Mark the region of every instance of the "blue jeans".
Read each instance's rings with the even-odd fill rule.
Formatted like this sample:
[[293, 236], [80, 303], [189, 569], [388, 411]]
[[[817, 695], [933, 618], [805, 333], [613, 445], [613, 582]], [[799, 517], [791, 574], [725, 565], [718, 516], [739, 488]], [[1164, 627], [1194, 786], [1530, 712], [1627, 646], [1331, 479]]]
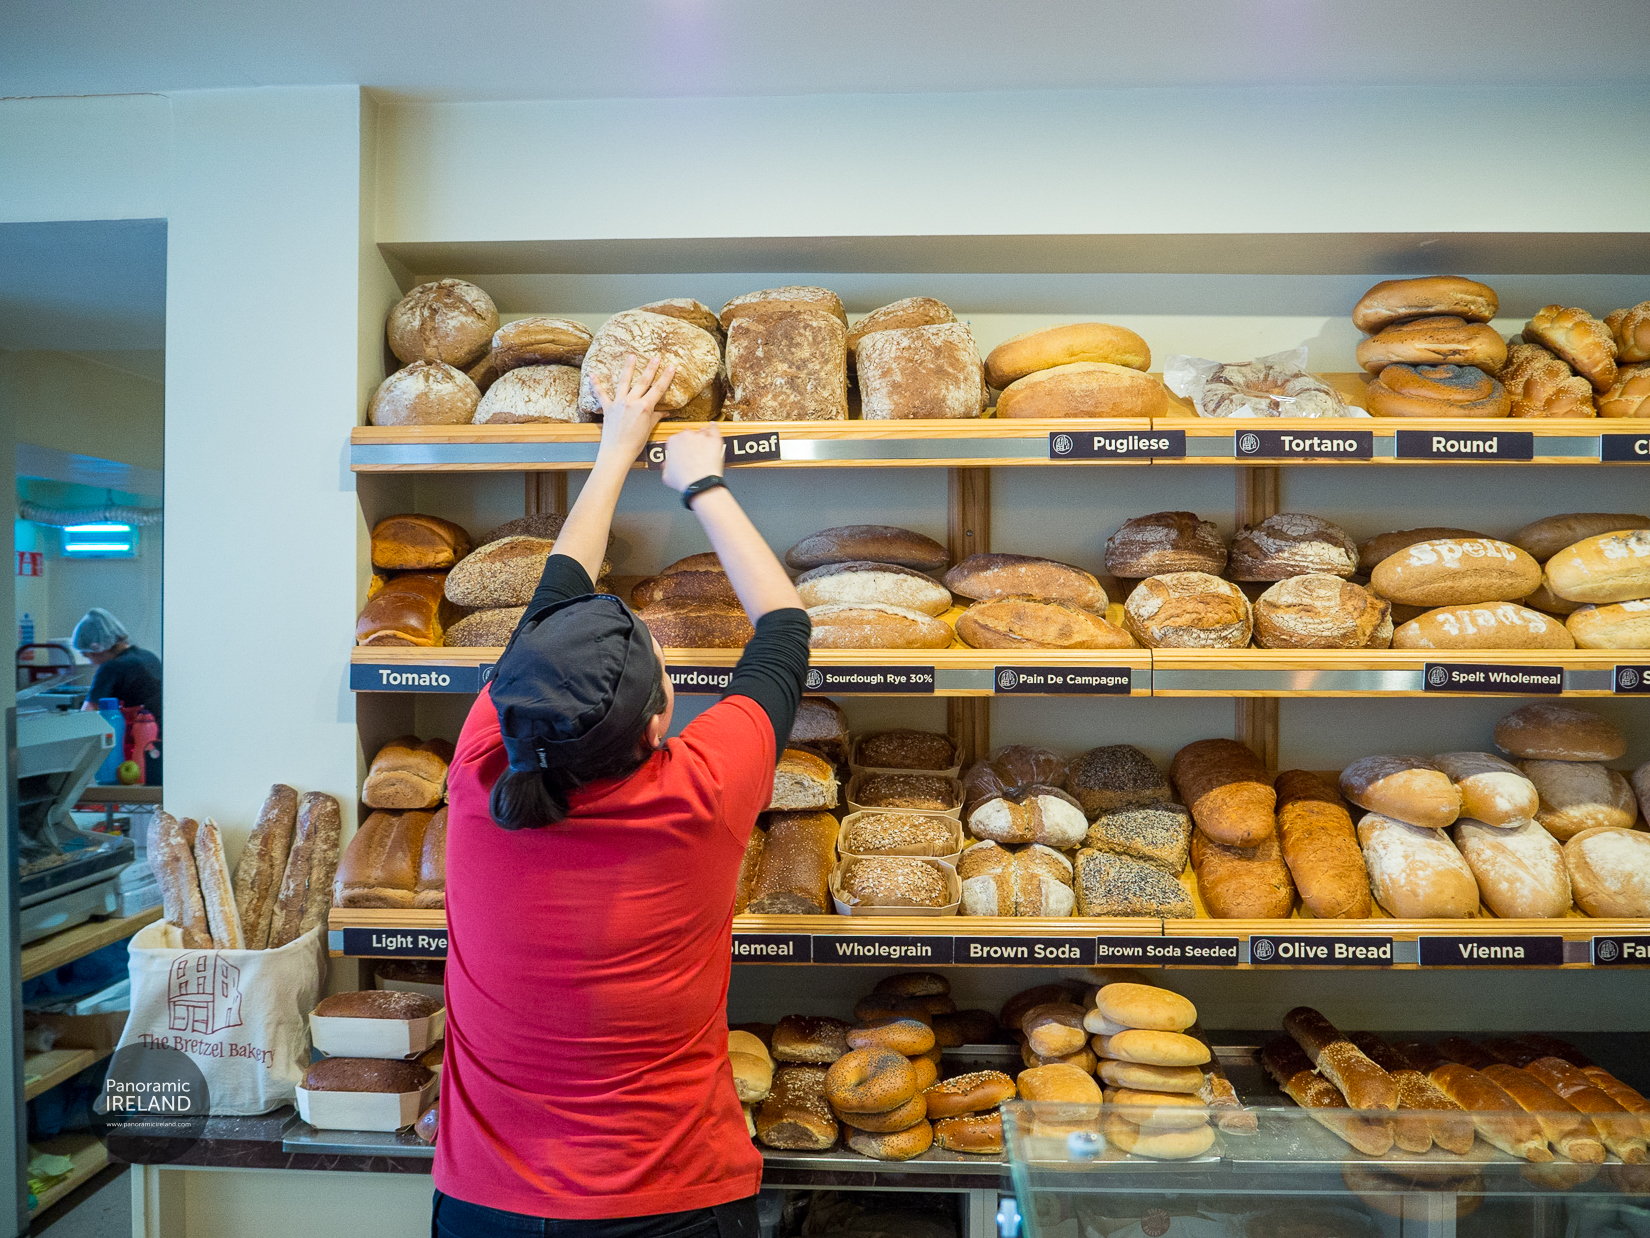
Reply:
[[566, 1220], [542, 1218], [485, 1207], [447, 1196], [438, 1190], [434, 1193], [430, 1238], [631, 1238], [757, 1238], [756, 1197], [710, 1208], [629, 1218]]

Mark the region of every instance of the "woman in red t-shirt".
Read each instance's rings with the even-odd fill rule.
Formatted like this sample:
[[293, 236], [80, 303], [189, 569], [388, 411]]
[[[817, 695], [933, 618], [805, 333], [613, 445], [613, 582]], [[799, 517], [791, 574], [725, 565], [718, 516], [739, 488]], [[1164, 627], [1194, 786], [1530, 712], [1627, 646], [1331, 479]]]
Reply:
[[699, 519], [755, 629], [722, 699], [668, 740], [675, 698], [658, 643], [620, 600], [594, 591], [619, 490], [660, 415], [654, 409], [672, 374], [653, 361], [635, 380], [632, 358], [611, 398], [597, 385], [605, 415], [598, 457], [559, 535], [537, 591], [463, 728], [449, 773], [447, 1023], [432, 1222], [434, 1238], [527, 1233], [599, 1238], [753, 1238], [762, 1160], [749, 1140], [727, 1060], [726, 996], [731, 969], [731, 922], [737, 872], [750, 832], [769, 800], [776, 755], [789, 735], [807, 667], [809, 622], [789, 578], [722, 481], [722, 438], [714, 424], [671, 437], [662, 477]]

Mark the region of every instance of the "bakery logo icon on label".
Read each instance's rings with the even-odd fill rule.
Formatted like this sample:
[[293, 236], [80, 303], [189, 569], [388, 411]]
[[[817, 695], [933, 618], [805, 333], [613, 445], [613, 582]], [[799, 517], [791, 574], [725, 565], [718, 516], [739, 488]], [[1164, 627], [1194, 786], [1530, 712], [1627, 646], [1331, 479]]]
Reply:
[[1449, 670], [1441, 666], [1434, 666], [1428, 671], [1427, 678], [1428, 683], [1436, 687], [1446, 686], [1450, 680]]
[[1600, 960], [1606, 962], [1613, 962], [1619, 954], [1619, 949], [1614, 941], [1609, 939], [1598, 939], [1595, 948], [1596, 957]]
[[1614, 690], [1618, 693], [1643, 693], [1650, 692], [1650, 668], [1631, 665], [1619, 665], [1614, 668]]
[[1009, 668], [1003, 668], [998, 671], [996, 678], [997, 687], [1004, 691], [1012, 691], [1018, 683], [1018, 676], [1014, 670]]
[[200, 1034], [211, 1034], [242, 1025], [242, 995], [239, 987], [240, 969], [224, 960], [218, 952], [191, 952], [180, 957], [172, 965], [168, 988], [168, 1025], [170, 1031]]
[[816, 690], [823, 686], [824, 682], [824, 674], [819, 668], [809, 668], [805, 681], [805, 685], [808, 690]]
[[1254, 961], [1264, 962], [1271, 960], [1275, 954], [1275, 947], [1272, 941], [1268, 939], [1263, 938], [1253, 941], [1251, 954]]
[[1240, 454], [1249, 455], [1255, 454], [1259, 451], [1261, 443], [1259, 436], [1252, 432], [1247, 432], [1239, 436], [1237, 443], [1237, 448]]
[[1074, 446], [1074, 442], [1070, 435], [1060, 433], [1054, 435], [1051, 440], [1050, 447], [1051, 455], [1063, 457], [1071, 455]]

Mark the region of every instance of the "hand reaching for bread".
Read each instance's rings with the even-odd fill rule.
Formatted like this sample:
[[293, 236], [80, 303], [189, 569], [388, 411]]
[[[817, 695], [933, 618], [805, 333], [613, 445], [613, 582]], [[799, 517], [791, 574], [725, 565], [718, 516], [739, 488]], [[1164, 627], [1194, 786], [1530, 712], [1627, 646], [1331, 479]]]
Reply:
[[681, 432], [671, 437], [666, 445], [662, 480], [667, 487], [679, 493], [694, 482], [708, 476], [722, 476], [724, 464], [722, 432], [716, 423], [706, 423], [696, 429]]
[[609, 394], [598, 375], [592, 375], [591, 384], [602, 409], [601, 451], [620, 451], [628, 465], [637, 456], [663, 414], [656, 407], [673, 379], [677, 368], [671, 364], [661, 365], [661, 358], [653, 357], [637, 375], [637, 359], [633, 354], [627, 356], [616, 385], [616, 394]]

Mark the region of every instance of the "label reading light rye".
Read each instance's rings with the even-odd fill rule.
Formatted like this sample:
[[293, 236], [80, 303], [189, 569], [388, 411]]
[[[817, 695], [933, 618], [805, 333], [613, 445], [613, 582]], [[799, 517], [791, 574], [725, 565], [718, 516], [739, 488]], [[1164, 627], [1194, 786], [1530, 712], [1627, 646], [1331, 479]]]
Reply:
[[666, 671], [676, 692], [687, 694], [723, 694], [731, 682], [734, 668], [724, 666], [668, 665]]
[[1234, 455], [1241, 459], [1325, 459], [1368, 460], [1373, 458], [1373, 431], [1363, 430], [1333, 431], [1285, 431], [1254, 429], [1240, 429], [1234, 434]]
[[1135, 936], [1100, 936], [1095, 943], [1095, 955], [1097, 964], [1124, 963], [1147, 966], [1238, 966], [1240, 962], [1240, 939], [1236, 937], [1189, 937]]
[[804, 681], [807, 692], [835, 694], [933, 694], [935, 687], [935, 670], [933, 666], [811, 666]]
[[1650, 463], [1650, 435], [1611, 434], [1607, 433], [1601, 436], [1600, 459], [1604, 462]]
[[996, 666], [994, 676], [994, 691], [1000, 695], [1029, 694], [1128, 695], [1132, 687], [1132, 672], [1126, 667]]
[[1434, 431], [1396, 430], [1395, 456], [1399, 459], [1447, 460], [1530, 461], [1533, 457], [1533, 432], [1481, 431]]
[[1183, 458], [1186, 454], [1186, 436], [1183, 430], [1140, 430], [1136, 431], [1062, 431], [1049, 433], [1049, 460]]
[[1278, 935], [1252, 935], [1250, 939], [1250, 961], [1252, 965], [1311, 965], [1341, 967], [1367, 966], [1372, 967], [1390, 967], [1393, 963], [1392, 938], [1375, 936], [1297, 937]]
[[1419, 939], [1418, 960], [1421, 967], [1482, 967], [1559, 966], [1564, 963], [1564, 939], [1557, 935], [1469, 937], [1421, 935]]
[[[728, 465], [765, 463], [779, 460], [781, 456], [780, 437], [776, 430], [753, 434], [723, 435], [724, 464]], [[651, 469], [661, 469], [664, 463], [667, 440], [648, 442], [643, 454], [645, 465]]]
[[953, 963], [960, 964], [1024, 965], [1028, 966], [1093, 965], [1096, 961], [1094, 938], [1057, 937], [1004, 936], [1000, 937], [953, 937]]
[[1613, 669], [1613, 691], [1617, 694], [1650, 694], [1650, 663], [1639, 665], [1616, 665]]
[[731, 954], [734, 962], [801, 963], [812, 962], [812, 937], [807, 934], [763, 934], [734, 932], [732, 936]]
[[1423, 670], [1423, 690], [1429, 692], [1489, 694], [1502, 693], [1522, 695], [1559, 694], [1563, 693], [1563, 668], [1556, 666], [1527, 666], [1462, 663], [1425, 663]]
[[345, 928], [341, 930], [343, 937], [342, 954], [347, 957], [365, 957], [431, 959], [443, 959], [447, 956], [448, 939], [446, 930]]
[[837, 964], [856, 964], [886, 966], [892, 964], [951, 964], [953, 960], [953, 939], [948, 936], [885, 936], [840, 934], [836, 935], [812, 935], [812, 959], [814, 963]]

